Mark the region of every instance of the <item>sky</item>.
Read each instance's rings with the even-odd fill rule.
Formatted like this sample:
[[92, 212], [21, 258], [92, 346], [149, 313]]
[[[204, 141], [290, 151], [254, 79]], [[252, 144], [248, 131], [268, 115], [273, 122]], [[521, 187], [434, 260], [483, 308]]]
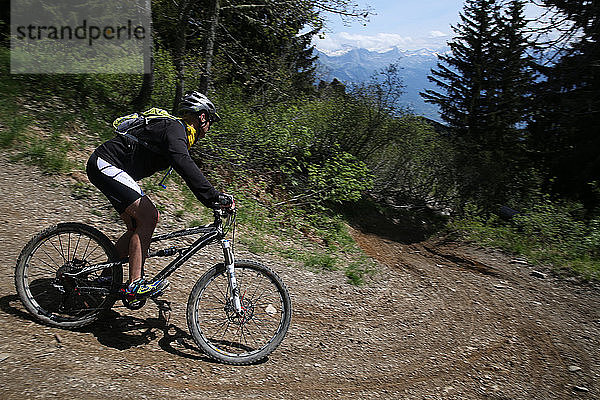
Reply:
[[[396, 46], [403, 50], [416, 50], [424, 48], [435, 50], [444, 47], [447, 41], [451, 40], [453, 35], [451, 25], [456, 25], [460, 19], [459, 15], [463, 7], [463, 0], [357, 0], [361, 7], [370, 6], [374, 14], [366, 24], [355, 22], [344, 23], [338, 15], [328, 15], [329, 22], [324, 33], [324, 38], [315, 38], [313, 42], [318, 49], [327, 53], [332, 53], [350, 47], [366, 48], [372, 51], [385, 51]], [[526, 16], [533, 17], [540, 12], [531, 6], [527, 9]]]
[[360, 6], [370, 5], [374, 14], [366, 24], [354, 21], [345, 24], [338, 15], [329, 15], [324, 39], [315, 38], [314, 43], [318, 49], [327, 52], [334, 52], [348, 46], [365, 48], [375, 51], [384, 51], [396, 46], [406, 50], [414, 50], [422, 48], [436, 49], [444, 46], [452, 37], [451, 24], [456, 24], [459, 20], [459, 13], [462, 9], [463, 0], [358, 0]]

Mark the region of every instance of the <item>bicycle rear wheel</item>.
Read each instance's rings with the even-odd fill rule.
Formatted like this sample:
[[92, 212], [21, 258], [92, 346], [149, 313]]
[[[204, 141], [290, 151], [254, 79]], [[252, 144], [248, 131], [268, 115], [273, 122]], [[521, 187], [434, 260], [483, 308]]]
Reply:
[[222, 263], [214, 266], [201, 277], [193, 288], [188, 301], [187, 312], [187, 323], [194, 341], [210, 357], [227, 364], [244, 365], [255, 363], [267, 357], [281, 342], [285, 336], [291, 322], [292, 307], [289, 292], [277, 274], [264, 265], [253, 261], [241, 260], [235, 262], [235, 272], [244, 313], [240, 315], [235, 312], [225, 267]]
[[122, 266], [92, 272], [88, 275], [76, 278], [65, 276], [66, 272], [73, 273], [89, 265], [118, 260], [118, 256], [115, 247], [107, 237], [95, 228], [79, 223], [61, 223], [43, 231], [30, 240], [19, 256], [15, 271], [15, 286], [22, 303], [29, 312], [39, 320], [49, 325], [64, 328], [77, 328], [94, 322], [104, 312], [110, 309], [116, 299], [116, 294], [122, 282]]

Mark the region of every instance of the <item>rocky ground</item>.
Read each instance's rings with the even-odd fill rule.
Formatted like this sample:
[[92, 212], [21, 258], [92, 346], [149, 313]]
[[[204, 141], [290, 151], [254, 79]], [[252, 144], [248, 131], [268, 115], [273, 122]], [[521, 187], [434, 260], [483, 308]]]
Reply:
[[[221, 399], [227, 396], [264, 399], [318, 399], [341, 398], [364, 399], [591, 399], [600, 398], [600, 290], [592, 285], [556, 278], [548, 271], [537, 271], [526, 263], [493, 251], [446, 241], [398, 242], [353, 228], [353, 235], [365, 252], [379, 262], [378, 273], [363, 287], [350, 286], [341, 272], [314, 273], [292, 263], [238, 251], [246, 258], [261, 258], [280, 274], [292, 294], [294, 314], [286, 340], [267, 360], [255, 366], [235, 367], [214, 363], [202, 354], [187, 334], [185, 304], [192, 285], [206, 267], [217, 262], [218, 249], [208, 250], [174, 274], [166, 299], [171, 301], [174, 309], [167, 324], [160, 321], [154, 303], [137, 312], [116, 306], [111, 320], [75, 332], [40, 325], [26, 313], [15, 292], [13, 274], [17, 256], [29, 238], [48, 225], [64, 221], [78, 221], [92, 224], [115, 239], [119, 227], [107, 211], [97, 212], [104, 203], [100, 198], [77, 200], [71, 197], [68, 179], [42, 175], [36, 168], [8, 162], [8, 156], [0, 156], [0, 383], [0, 399], [45, 398], [126, 399]], [[162, 232], [177, 226], [177, 221], [164, 212], [160, 225]]]

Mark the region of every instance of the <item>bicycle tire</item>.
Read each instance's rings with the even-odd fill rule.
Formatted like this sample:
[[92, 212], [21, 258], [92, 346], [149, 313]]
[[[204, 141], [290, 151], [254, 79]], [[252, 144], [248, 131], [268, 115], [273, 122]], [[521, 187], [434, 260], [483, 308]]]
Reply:
[[18, 258], [15, 270], [15, 282], [16, 290], [24, 307], [39, 321], [51, 326], [69, 329], [78, 328], [92, 323], [112, 307], [117, 298], [116, 294], [122, 282], [122, 266], [93, 272], [84, 278], [68, 278], [62, 275], [63, 272], [72, 272], [86, 265], [118, 260], [117, 252], [113, 244], [105, 235], [95, 228], [81, 223], [61, 223], [48, 228], [34, 236], [23, 249]]
[[[258, 262], [247, 260], [235, 261], [236, 278], [246, 315], [242, 318], [236, 315], [231, 303], [226, 270], [224, 264], [217, 264], [210, 269], [197, 281], [190, 294], [187, 306], [187, 321], [189, 330], [196, 344], [211, 358], [226, 364], [237, 365], [245, 365], [257, 363], [273, 352], [284, 338], [291, 323], [292, 307], [288, 290], [278, 275], [268, 267]], [[264, 337], [258, 338], [259, 333]]]

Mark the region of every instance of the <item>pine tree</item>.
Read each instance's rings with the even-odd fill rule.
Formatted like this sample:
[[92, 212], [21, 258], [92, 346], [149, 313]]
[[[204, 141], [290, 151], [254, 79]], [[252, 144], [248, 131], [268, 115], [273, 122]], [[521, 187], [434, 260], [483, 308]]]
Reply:
[[530, 44], [524, 33], [526, 22], [523, 15], [523, 0], [511, 0], [504, 9], [496, 0], [466, 0], [460, 23], [454, 29], [456, 36], [450, 44], [451, 54], [441, 55], [437, 68], [429, 78], [442, 89], [442, 93], [432, 90], [421, 93], [425, 100], [440, 106], [442, 117], [452, 130], [457, 150], [458, 179], [463, 201], [474, 201], [489, 212], [500, 203], [513, 203], [523, 197], [522, 188], [528, 186], [527, 176], [529, 169], [522, 150], [526, 143], [523, 128], [527, 119], [532, 86], [535, 80], [526, 51]]
[[496, 54], [497, 28], [493, 17], [497, 9], [494, 0], [466, 0], [460, 21], [453, 29], [456, 35], [453, 41], [449, 43], [451, 53], [439, 55], [439, 61], [437, 67], [428, 78], [442, 89], [445, 93], [437, 92], [433, 90], [426, 90], [422, 95], [427, 102], [437, 104], [441, 110], [441, 116], [455, 132], [458, 137], [476, 139], [481, 136], [487, 128], [489, 84], [490, 70], [496, 60]]
[[533, 43], [525, 33], [528, 29], [524, 14], [525, 2], [521, 0], [511, 0], [496, 17], [498, 26], [497, 61], [493, 66], [493, 75], [492, 82], [494, 98], [491, 105], [490, 126], [488, 145], [495, 141], [492, 151], [497, 168], [497, 180], [499, 184], [493, 194], [499, 201], [510, 202], [513, 207], [517, 207], [519, 203], [526, 200], [529, 194], [538, 188], [538, 174], [530, 157], [530, 147], [527, 127], [531, 121], [532, 93], [535, 86], [537, 77], [534, 71], [534, 61], [528, 53], [533, 47]]
[[497, 181], [488, 165], [494, 162], [490, 154], [490, 130], [494, 88], [492, 84], [494, 75], [494, 66], [497, 61], [498, 39], [498, 30], [495, 19], [498, 9], [494, 0], [466, 0], [460, 21], [453, 29], [456, 35], [449, 44], [451, 53], [440, 55], [437, 67], [428, 78], [441, 88], [440, 92], [428, 89], [422, 95], [427, 102], [437, 104], [440, 108], [442, 117], [451, 129], [457, 149], [457, 180], [463, 204], [473, 198], [479, 203], [488, 206], [488, 198], [492, 197], [492, 189], [483, 184]]
[[532, 92], [536, 79], [536, 75], [534, 71], [534, 60], [527, 54], [533, 45], [529, 37], [524, 34], [527, 28], [527, 22], [524, 15], [524, 9], [525, 5], [523, 0], [511, 0], [504, 14], [498, 17], [499, 32], [498, 53], [498, 61], [495, 65], [496, 69], [496, 105], [497, 111], [501, 116], [499, 122], [512, 141], [523, 139], [521, 135], [515, 134], [519, 127], [523, 127], [529, 121], [532, 97]]
[[541, 85], [538, 93], [539, 105], [537, 120], [533, 130], [540, 153], [544, 155], [543, 160], [549, 171], [549, 180], [552, 184], [551, 189], [561, 195], [583, 202], [589, 211], [600, 205], [600, 200], [595, 193], [597, 185], [600, 181], [600, 130], [600, 34], [600, 1], [586, 1], [544, 0], [545, 5], [555, 7], [572, 22], [571, 32], [576, 39], [563, 49], [561, 56], [556, 65], [541, 68], [547, 78]]

